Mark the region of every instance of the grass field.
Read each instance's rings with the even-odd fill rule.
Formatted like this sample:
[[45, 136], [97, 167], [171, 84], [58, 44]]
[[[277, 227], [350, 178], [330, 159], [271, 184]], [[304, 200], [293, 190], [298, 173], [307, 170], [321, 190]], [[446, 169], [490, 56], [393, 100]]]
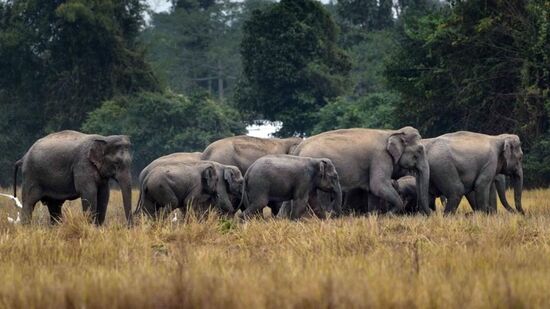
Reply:
[[98, 229], [86, 223], [81, 213], [79, 202], [66, 203], [64, 209], [66, 220], [58, 226], [49, 227], [46, 208], [38, 204], [35, 213], [36, 223], [27, 227], [10, 225], [5, 218], [15, 212], [9, 200], [0, 201], [0, 307], [36, 308], [51, 307], [101, 308], [184, 307], [294, 308], [415, 307], [473, 308], [484, 307], [550, 307], [550, 190], [525, 191], [524, 206], [529, 213], [524, 217], [505, 213], [501, 205], [497, 215], [489, 216], [478, 214], [466, 216], [467, 208], [464, 200], [458, 215], [444, 218], [440, 212], [430, 217], [360, 217], [321, 221], [312, 219], [296, 222], [273, 220], [255, 220], [242, 224], [233, 224], [211, 215], [199, 221], [191, 215], [178, 223], [139, 222], [134, 228], [128, 229], [124, 226], [120, 194], [113, 193], [106, 226]]

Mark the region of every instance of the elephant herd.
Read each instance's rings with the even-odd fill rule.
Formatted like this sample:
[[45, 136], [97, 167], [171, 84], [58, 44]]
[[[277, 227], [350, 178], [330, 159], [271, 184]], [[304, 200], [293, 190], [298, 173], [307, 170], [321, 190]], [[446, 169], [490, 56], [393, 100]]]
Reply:
[[[18, 168], [22, 168], [22, 223], [29, 223], [36, 203], [40, 201], [47, 206], [52, 224], [61, 220], [61, 207], [64, 201], [81, 198], [83, 210], [89, 212], [94, 222], [100, 226], [104, 221], [109, 198], [109, 182], [112, 178], [120, 185], [126, 219], [131, 224], [133, 215], [140, 213], [162, 218], [175, 209], [204, 211], [212, 207], [222, 213], [245, 219], [258, 214], [266, 205], [280, 218], [299, 219], [310, 209], [319, 218], [350, 213], [388, 212], [393, 213], [422, 213], [428, 215], [435, 210], [435, 199], [440, 196], [445, 202], [445, 214], [455, 213], [461, 199], [465, 195], [474, 211], [496, 212], [496, 193], [508, 211], [524, 213], [521, 203], [523, 178], [521, 141], [517, 135], [503, 134], [495, 136], [462, 131], [423, 140], [416, 128], [405, 127], [397, 130], [383, 130], [359, 128], [334, 130], [305, 138], [266, 139], [246, 136], [229, 137], [214, 142], [201, 152], [172, 154], [156, 159], [143, 169], [139, 176], [139, 198], [135, 212], [132, 214], [131, 177], [131, 144], [129, 138], [123, 135], [107, 136], [85, 134], [74, 131], [63, 131], [40, 138], [14, 166], [14, 193], [15, 197]], [[505, 176], [510, 176], [514, 190], [515, 211], [508, 203], [505, 196]]]

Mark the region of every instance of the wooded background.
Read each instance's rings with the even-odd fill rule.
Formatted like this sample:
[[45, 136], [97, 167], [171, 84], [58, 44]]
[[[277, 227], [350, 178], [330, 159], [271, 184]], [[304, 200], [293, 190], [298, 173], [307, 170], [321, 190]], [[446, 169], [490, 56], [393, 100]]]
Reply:
[[0, 0], [0, 185], [10, 185], [13, 165], [36, 139], [54, 131], [72, 129], [103, 134], [129, 134], [133, 142], [136, 173], [157, 156], [177, 151], [200, 151], [213, 140], [245, 132], [245, 125], [259, 119], [283, 121], [279, 135], [309, 135], [332, 129], [350, 127], [395, 128], [410, 125], [417, 127], [425, 138], [459, 130], [468, 130], [491, 134], [512, 133], [520, 135], [526, 155], [524, 162], [526, 186], [545, 186], [550, 183], [550, 2], [546, 0], [472, 0], [468, 1], [404, 0], [339, 0], [325, 4], [311, 0], [249, 0], [241, 2], [218, 0], [173, 0], [169, 12], [154, 13], [141, 0]]

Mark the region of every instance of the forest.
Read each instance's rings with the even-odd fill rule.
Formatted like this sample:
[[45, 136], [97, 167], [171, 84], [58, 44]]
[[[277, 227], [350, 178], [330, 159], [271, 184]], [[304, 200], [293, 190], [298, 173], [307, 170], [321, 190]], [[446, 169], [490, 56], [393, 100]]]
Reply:
[[176, 151], [199, 151], [216, 139], [246, 133], [245, 126], [261, 119], [283, 122], [279, 136], [307, 136], [328, 130], [353, 127], [394, 128], [411, 125], [419, 129], [423, 137], [432, 137], [452, 131], [467, 130], [490, 134], [513, 133], [521, 136], [524, 152], [525, 186], [540, 187], [550, 185], [550, 2], [546, 0], [341, 0], [325, 3], [312, 0], [247, 0], [238, 2], [225, 0], [173, 0], [167, 12], [153, 12], [143, 0], [5, 0], [0, 3], [0, 185], [10, 185], [14, 164], [35, 140], [51, 132], [68, 129], [101, 134], [128, 134], [132, 140], [135, 172], [155, 158]]

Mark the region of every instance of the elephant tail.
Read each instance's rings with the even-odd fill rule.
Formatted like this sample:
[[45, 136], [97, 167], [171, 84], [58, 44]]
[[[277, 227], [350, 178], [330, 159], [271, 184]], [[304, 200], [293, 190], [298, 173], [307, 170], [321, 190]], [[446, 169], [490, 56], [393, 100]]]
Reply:
[[17, 161], [14, 166], [13, 183], [13, 195], [15, 199], [17, 196], [17, 176], [19, 167], [21, 166], [23, 162], [21, 158], [20, 160]]

